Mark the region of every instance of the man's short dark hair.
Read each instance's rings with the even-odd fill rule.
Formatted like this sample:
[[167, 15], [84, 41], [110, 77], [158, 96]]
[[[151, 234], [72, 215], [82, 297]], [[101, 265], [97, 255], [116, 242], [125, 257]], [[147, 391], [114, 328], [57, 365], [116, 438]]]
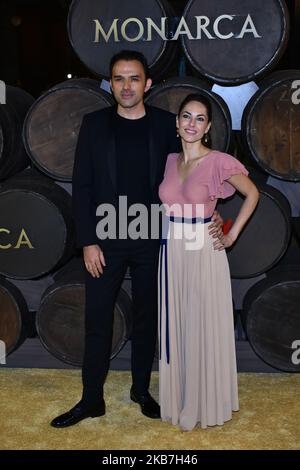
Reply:
[[110, 66], [110, 77], [112, 77], [112, 71], [115, 64], [119, 61], [123, 60], [127, 61], [131, 61], [135, 60], [141, 63], [145, 73], [146, 79], [149, 78], [149, 70], [148, 66], [147, 61], [144, 55], [140, 52], [132, 50], [123, 50], [111, 57]]

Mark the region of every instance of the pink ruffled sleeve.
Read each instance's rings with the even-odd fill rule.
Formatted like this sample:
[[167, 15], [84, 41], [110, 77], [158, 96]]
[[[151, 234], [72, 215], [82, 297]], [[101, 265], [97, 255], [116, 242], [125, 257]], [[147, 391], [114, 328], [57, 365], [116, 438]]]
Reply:
[[211, 180], [209, 184], [209, 195], [211, 199], [220, 198], [224, 199], [229, 197], [233, 195], [236, 190], [231, 184], [226, 181], [228, 179], [232, 176], [238, 174], [243, 174], [248, 176], [248, 172], [244, 165], [236, 159], [230, 155], [223, 153], [219, 153], [216, 159], [214, 169]]

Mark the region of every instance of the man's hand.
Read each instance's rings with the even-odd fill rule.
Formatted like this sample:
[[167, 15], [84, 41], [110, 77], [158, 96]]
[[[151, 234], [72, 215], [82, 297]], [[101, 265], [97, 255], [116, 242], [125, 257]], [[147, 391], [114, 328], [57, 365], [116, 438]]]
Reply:
[[103, 275], [103, 267], [106, 266], [105, 259], [102, 251], [98, 245], [91, 245], [83, 247], [83, 254], [85, 266], [88, 272], [95, 278], [99, 278], [102, 273]]
[[215, 250], [220, 250], [224, 249], [224, 246], [222, 242], [223, 232], [222, 233], [223, 220], [218, 211], [214, 211], [212, 218], [213, 223], [209, 225], [209, 234], [213, 236], [212, 237], [218, 239], [214, 241], [213, 245]]

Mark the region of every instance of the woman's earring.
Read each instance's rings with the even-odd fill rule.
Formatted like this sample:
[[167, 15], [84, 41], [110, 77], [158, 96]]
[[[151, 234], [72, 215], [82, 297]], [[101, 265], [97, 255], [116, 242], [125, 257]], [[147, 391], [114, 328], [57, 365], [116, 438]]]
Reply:
[[179, 137], [178, 127], [176, 130], [176, 137], [179, 138], [180, 136]]
[[205, 144], [206, 143], [208, 142], [208, 138], [207, 133], [205, 133], [204, 140]]

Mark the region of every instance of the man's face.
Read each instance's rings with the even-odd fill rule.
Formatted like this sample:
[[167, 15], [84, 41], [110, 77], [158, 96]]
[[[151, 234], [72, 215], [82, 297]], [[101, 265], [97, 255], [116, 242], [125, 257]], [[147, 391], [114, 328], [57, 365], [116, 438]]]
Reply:
[[112, 91], [118, 104], [124, 108], [133, 108], [142, 102], [144, 94], [151, 87], [152, 79], [146, 79], [144, 70], [142, 65], [139, 61], [133, 60], [129, 61], [121, 60], [114, 65], [112, 72], [112, 77], [110, 82]]

